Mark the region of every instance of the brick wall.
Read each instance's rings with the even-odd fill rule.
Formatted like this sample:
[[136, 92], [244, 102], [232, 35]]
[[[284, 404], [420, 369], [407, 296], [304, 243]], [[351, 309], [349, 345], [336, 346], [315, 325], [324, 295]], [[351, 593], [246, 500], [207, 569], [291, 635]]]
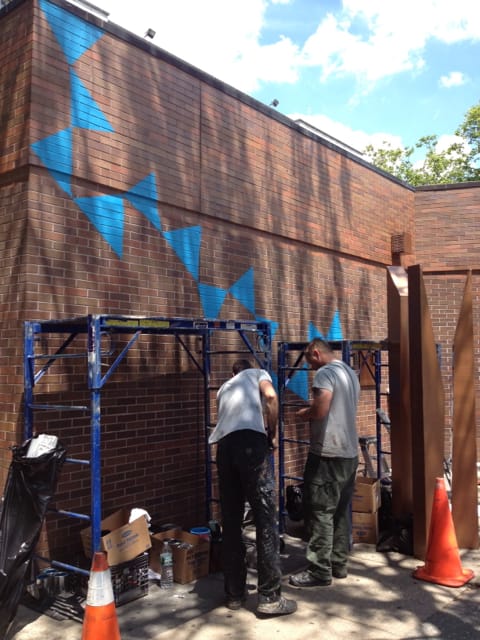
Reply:
[[[413, 190], [373, 169], [276, 112], [174, 58], [152, 44], [98, 20], [60, 0], [24, 0], [0, 18], [0, 72], [20, 100], [13, 109], [11, 90], [1, 96], [5, 114], [0, 123], [0, 140], [9, 140], [0, 153], [0, 258], [5, 278], [0, 301], [2, 311], [2, 440], [7, 445], [22, 439], [22, 320], [69, 318], [93, 313], [198, 318], [264, 318], [274, 323], [274, 356], [278, 341], [307, 341], [313, 334], [346, 339], [380, 340], [386, 337], [386, 266], [392, 263], [391, 238], [413, 230], [416, 208], [423, 210]], [[198, 447], [200, 389], [196, 367], [171, 345], [160, 346], [151, 340], [136, 347], [105, 390], [102, 449], [104, 514], [122, 506], [146, 506], [156, 521], [198, 525], [205, 507], [198, 495], [204, 468], [203, 450]], [[36, 418], [36, 431], [56, 429], [70, 451], [81, 458], [89, 455], [88, 416], [46, 413]], [[48, 401], [81, 401], [86, 392], [85, 373], [80, 364], [62, 364], [57, 379], [43, 381], [38, 393]], [[57, 499], [61, 508], [80, 509], [89, 505], [88, 481], [83, 470], [70, 468], [63, 473]], [[46, 545], [68, 555], [79, 531], [67, 521], [49, 518]], [[361, 432], [372, 433], [375, 408], [371, 392], [363, 394], [360, 421]], [[299, 451], [291, 457], [292, 469], [305, 454]], [[228, 376], [227, 357], [217, 371]], [[421, 243], [420, 254], [424, 258], [429, 250]], [[9, 458], [4, 451], [3, 475]]]
[[[425, 282], [429, 297], [429, 305], [435, 338], [441, 349], [442, 359], [442, 375], [446, 398], [446, 436], [447, 453], [451, 455], [451, 433], [453, 409], [452, 372], [452, 350], [455, 331], [462, 303], [467, 274], [470, 269], [472, 276], [473, 324], [475, 359], [476, 409], [477, 426], [480, 419], [480, 382], [479, 373], [480, 351], [480, 228], [479, 224], [480, 194], [479, 184], [455, 185], [440, 189], [424, 188], [418, 190], [415, 197], [416, 203], [415, 231], [417, 260], [424, 266]], [[477, 452], [480, 445], [480, 434], [477, 438]]]
[[0, 462], [0, 481], [5, 481], [9, 457], [8, 446], [17, 441], [17, 433], [22, 420], [21, 388], [23, 384], [22, 361], [23, 346], [19, 336], [18, 323], [24, 303], [27, 285], [27, 268], [24, 254], [28, 230], [28, 117], [30, 109], [30, 89], [32, 46], [31, 30], [32, 20], [32, 8], [27, 4], [19, 6], [13, 11], [14, 3], [4, 9], [0, 24], [1, 39], [0, 54], [0, 265], [2, 276], [0, 282], [0, 315], [2, 326], [2, 345], [0, 351]]

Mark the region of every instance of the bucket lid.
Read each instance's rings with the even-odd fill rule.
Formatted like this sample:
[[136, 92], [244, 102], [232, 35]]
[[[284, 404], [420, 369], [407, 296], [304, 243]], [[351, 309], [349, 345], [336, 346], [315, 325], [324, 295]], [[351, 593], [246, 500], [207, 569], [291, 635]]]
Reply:
[[210, 535], [211, 531], [208, 527], [195, 527], [190, 529], [190, 533], [196, 535]]

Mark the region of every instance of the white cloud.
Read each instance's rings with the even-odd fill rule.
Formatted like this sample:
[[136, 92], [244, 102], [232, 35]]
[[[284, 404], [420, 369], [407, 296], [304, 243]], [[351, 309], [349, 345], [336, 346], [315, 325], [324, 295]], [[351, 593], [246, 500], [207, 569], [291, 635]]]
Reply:
[[[221, 80], [251, 95], [267, 83], [290, 84], [294, 93], [304, 68], [318, 72], [319, 81], [341, 78], [351, 79], [351, 103], [366, 95], [381, 81], [402, 73], [421, 74], [427, 69], [425, 58], [427, 45], [432, 42], [453, 43], [480, 41], [480, 3], [467, 0], [405, 0], [401, 3], [388, 0], [343, 0], [338, 11], [326, 15], [320, 23], [304, 23], [303, 29], [306, 34], [303, 43], [279, 35], [277, 40], [266, 45], [261, 42], [268, 4], [293, 4], [293, 0], [137, 0], [133, 3], [126, 0], [95, 0], [100, 6], [111, 13], [110, 19], [142, 37], [149, 27], [157, 31], [153, 43]], [[403, 147], [400, 138], [381, 133], [371, 136], [360, 131], [354, 131], [321, 115], [298, 116], [359, 150], [371, 143], [378, 147], [386, 139], [394, 147]], [[446, 88], [457, 86], [468, 80], [459, 70], [441, 77], [440, 84]]]
[[461, 86], [465, 84], [468, 80], [467, 76], [461, 72], [454, 71], [446, 75], [441, 76], [439, 83], [441, 87], [446, 88], [450, 88], [456, 86]]
[[[243, 74], [241, 84], [235, 84], [236, 87], [248, 93], [258, 89], [262, 81], [293, 84], [299, 79], [299, 66], [298, 62], [299, 54], [298, 48], [290, 39], [282, 37], [279, 41], [271, 45], [263, 46], [257, 46], [245, 52], [238, 62], [238, 72]], [[227, 72], [223, 79], [231, 84]]]
[[372, 134], [368, 134], [360, 130], [355, 130], [322, 114], [308, 115], [297, 113], [292, 113], [287, 116], [294, 120], [302, 120], [310, 124], [321, 132], [325, 133], [350, 146], [354, 149], [361, 152], [370, 144], [377, 148], [388, 146], [395, 148], [403, 148], [401, 137], [381, 132]]
[[451, 146], [455, 144], [461, 144], [462, 148], [464, 152], [469, 152], [469, 146], [465, 139], [459, 136], [453, 135], [443, 135], [439, 137], [439, 138], [435, 147], [436, 152], [441, 153], [447, 150]]
[[[182, 0], [155, 2], [151, 0], [137, 0], [133, 3], [122, 0], [97, 0], [101, 7], [110, 12], [109, 19], [138, 35], [143, 36], [148, 28], [152, 28], [156, 33], [153, 43], [186, 61], [245, 92], [250, 92], [256, 89], [260, 80], [265, 79], [264, 63], [254, 66], [252, 59], [256, 56], [265, 54], [266, 60], [270, 54], [268, 50], [264, 51], [258, 44], [263, 23], [267, 0], [246, 0], [231, 2], [223, 0]], [[285, 58], [285, 47], [280, 41], [277, 46], [281, 54], [280, 58]], [[293, 51], [290, 57], [294, 57]]]
[[370, 90], [380, 79], [404, 72], [421, 72], [425, 66], [424, 55], [427, 44], [435, 39], [448, 44], [470, 40], [480, 40], [480, 4], [463, 0], [453, 3], [449, 0], [405, 0], [401, 3], [384, 0], [344, 0], [342, 11], [335, 15], [329, 14], [305, 43], [303, 51], [305, 65], [318, 67], [320, 75], [324, 81], [332, 76], [351, 76], [356, 79], [357, 90], [361, 93]]
[[362, 12], [347, 14], [337, 17], [330, 15], [319, 25], [316, 32], [306, 41], [303, 51], [305, 64], [319, 67], [323, 81], [333, 76], [353, 75], [361, 85], [372, 85], [380, 79], [403, 71], [419, 69], [424, 65], [423, 60], [419, 52], [421, 48], [416, 40], [413, 44], [411, 36], [407, 41], [400, 23], [398, 31], [392, 29], [390, 23], [383, 24], [387, 14], [375, 16]]
[[156, 31], [155, 44], [226, 82], [246, 92], [253, 92], [264, 82], [296, 82], [303, 66], [317, 68], [319, 77], [324, 81], [333, 76], [351, 76], [359, 93], [367, 92], [380, 80], [402, 72], [421, 72], [425, 65], [423, 57], [427, 42], [433, 38], [448, 43], [480, 39], [480, 3], [469, 0], [405, 0], [401, 3], [390, 0], [343, 0], [342, 9], [335, 14], [329, 13], [320, 24], [312, 24], [311, 33], [300, 48], [289, 39], [280, 36], [276, 43], [261, 46], [260, 38], [268, 3], [287, 4], [292, 0], [166, 0], [160, 1], [136, 0], [133, 4], [124, 0], [97, 0], [100, 6], [111, 13], [110, 19], [142, 37], [149, 27]]

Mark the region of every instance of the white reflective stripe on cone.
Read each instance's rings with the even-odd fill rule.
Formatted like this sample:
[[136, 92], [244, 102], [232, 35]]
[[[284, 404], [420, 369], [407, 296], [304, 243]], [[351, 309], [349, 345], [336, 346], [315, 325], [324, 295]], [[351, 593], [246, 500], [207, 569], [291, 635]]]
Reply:
[[110, 569], [102, 572], [94, 571], [90, 572], [87, 595], [86, 604], [90, 606], [102, 606], [110, 604], [114, 601], [113, 590]]

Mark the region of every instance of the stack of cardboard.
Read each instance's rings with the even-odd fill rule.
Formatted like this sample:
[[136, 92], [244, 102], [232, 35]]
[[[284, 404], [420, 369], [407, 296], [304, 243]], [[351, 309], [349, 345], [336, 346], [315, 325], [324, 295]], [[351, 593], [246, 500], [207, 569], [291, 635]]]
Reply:
[[374, 478], [358, 476], [356, 480], [354, 495], [352, 499], [352, 539], [353, 543], [360, 543], [376, 544], [378, 540], [378, 512], [381, 502], [380, 481]]

